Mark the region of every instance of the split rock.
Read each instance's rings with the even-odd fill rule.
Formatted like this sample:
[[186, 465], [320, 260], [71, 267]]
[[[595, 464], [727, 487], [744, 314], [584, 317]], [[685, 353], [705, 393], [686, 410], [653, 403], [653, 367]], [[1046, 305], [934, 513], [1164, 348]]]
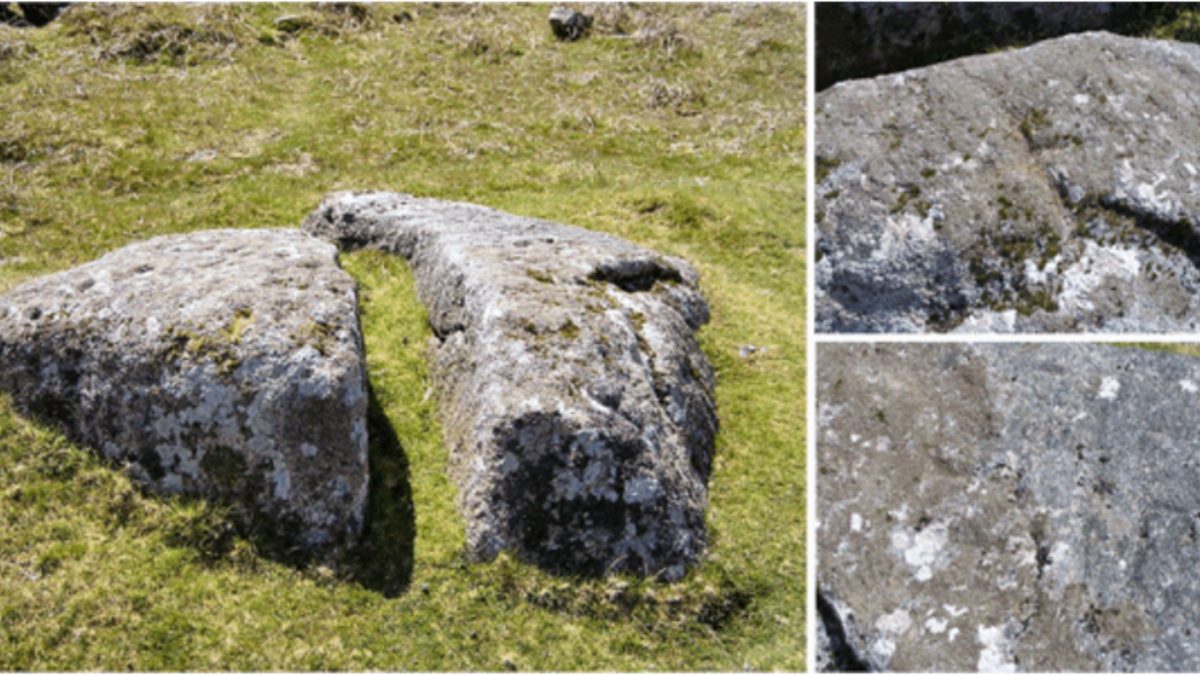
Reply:
[[713, 398], [713, 373], [693, 334], [709, 317], [692, 268], [683, 260], [666, 257], [612, 236], [469, 205], [388, 193], [330, 195], [305, 221], [303, 229], [347, 248], [371, 247], [403, 255], [411, 263], [419, 298], [428, 308], [437, 343], [432, 356], [433, 371], [460, 509], [466, 518], [468, 549], [478, 559], [489, 559], [505, 549], [552, 571], [595, 574], [622, 570], [676, 578], [702, 553], [706, 542], [704, 511], [717, 420]]
[[841, 82], [817, 96], [817, 328], [833, 332], [1014, 331], [1176, 332], [1200, 330], [1200, 153], [1200, 46], [1087, 32], [1051, 40], [1025, 49], [962, 59], [876, 79]]
[[1200, 579], [1196, 574], [1200, 524], [1200, 359], [1133, 348], [1076, 344], [820, 345], [818, 356], [818, 608], [827, 633], [825, 664], [899, 671], [1194, 671], [1200, 668]]
[[308, 553], [353, 540], [363, 524], [367, 485], [366, 379], [353, 280], [337, 266], [335, 247], [294, 230], [217, 230], [159, 237], [114, 251], [91, 263], [34, 280], [0, 296], [0, 388], [10, 393], [18, 410], [60, 425], [73, 440], [99, 450], [106, 458], [125, 464], [138, 482], [157, 493], [201, 495], [227, 504], [250, 535], [284, 551]]

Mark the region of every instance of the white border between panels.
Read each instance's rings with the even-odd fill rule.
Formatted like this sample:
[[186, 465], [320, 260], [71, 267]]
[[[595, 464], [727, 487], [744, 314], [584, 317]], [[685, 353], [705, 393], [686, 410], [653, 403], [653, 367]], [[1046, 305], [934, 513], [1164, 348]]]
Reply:
[[805, 112], [805, 254], [804, 265], [806, 277], [805, 284], [805, 377], [806, 381], [805, 416], [805, 514], [806, 668], [809, 673], [816, 673], [817, 632], [816, 591], [816, 526], [817, 522], [815, 430], [816, 416], [816, 353], [817, 343], [814, 339], [815, 325], [815, 276], [813, 246], [815, 239], [815, 219], [814, 215], [815, 179], [813, 169], [815, 165], [814, 123], [815, 115], [815, 63], [816, 53], [815, 30], [815, 0], [806, 2], [805, 94], [804, 98]]
[[1150, 343], [1177, 344], [1200, 343], [1200, 334], [1168, 333], [1032, 333], [996, 334], [975, 333], [951, 334], [904, 333], [870, 334], [814, 333], [808, 337], [813, 344], [841, 343], [1016, 343], [1026, 344], [1047, 343], [1087, 343], [1091, 344], [1122, 343]]

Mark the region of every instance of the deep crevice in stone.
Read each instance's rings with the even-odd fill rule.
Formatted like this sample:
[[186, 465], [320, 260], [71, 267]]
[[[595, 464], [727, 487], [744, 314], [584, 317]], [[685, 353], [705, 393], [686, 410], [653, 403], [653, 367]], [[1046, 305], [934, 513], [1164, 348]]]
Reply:
[[822, 592], [818, 591], [816, 596], [817, 612], [828, 639], [831, 671], [842, 672], [871, 672], [870, 664], [851, 646], [847, 637], [846, 630], [840, 616], [832, 603]]
[[1047, 174], [1063, 208], [1077, 218], [1090, 208], [1102, 210], [1129, 221], [1139, 230], [1148, 233], [1171, 249], [1181, 251], [1194, 266], [1200, 269], [1200, 234], [1194, 225], [1184, 220], [1175, 220], [1144, 211], [1112, 196], [1097, 197], [1088, 193], [1078, 199], [1072, 199], [1070, 193], [1072, 187], [1067, 179], [1051, 169]]
[[1150, 233], [1169, 246], [1182, 252], [1194, 266], [1200, 269], [1200, 236], [1192, 225], [1184, 221], [1174, 220], [1143, 211], [1112, 197], [1103, 197], [1096, 202], [1098, 206], [1117, 215], [1130, 219], [1138, 229]]
[[599, 266], [588, 275], [589, 280], [611, 283], [626, 292], [641, 292], [650, 290], [659, 282], [679, 283], [683, 278], [677, 269], [653, 260], [628, 260]]

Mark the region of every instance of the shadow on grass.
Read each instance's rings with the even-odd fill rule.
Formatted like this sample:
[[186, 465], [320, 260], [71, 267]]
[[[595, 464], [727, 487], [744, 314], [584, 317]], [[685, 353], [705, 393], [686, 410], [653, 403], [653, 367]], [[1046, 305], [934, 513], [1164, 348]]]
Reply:
[[400, 595], [408, 589], [413, 570], [415, 534], [415, 514], [407, 455], [372, 388], [368, 383], [369, 402], [368, 419], [370, 475], [366, 521], [361, 539], [347, 554], [342, 566], [347, 580], [389, 597]]

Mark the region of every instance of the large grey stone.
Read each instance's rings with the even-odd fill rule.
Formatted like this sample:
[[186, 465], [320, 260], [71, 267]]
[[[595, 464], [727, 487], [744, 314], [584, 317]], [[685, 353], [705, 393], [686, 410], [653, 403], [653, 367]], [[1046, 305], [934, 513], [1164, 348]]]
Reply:
[[372, 247], [400, 254], [411, 263], [419, 298], [427, 306], [437, 343], [432, 350], [433, 373], [461, 511], [466, 518], [468, 549], [481, 560], [507, 550], [553, 571], [591, 573], [623, 570], [677, 579], [705, 548], [704, 508], [717, 421], [712, 393], [714, 375], [693, 334], [709, 317], [692, 268], [682, 260], [666, 257], [611, 236], [480, 207], [389, 193], [330, 195], [304, 223], [304, 229], [348, 248]]
[[1187, 671], [1200, 669], [1200, 438], [1200, 359], [1126, 347], [1055, 344], [825, 345], [818, 350], [818, 586], [828, 635], [846, 635], [840, 653], [825, 655], [826, 663], [862, 664], [876, 670]]
[[1200, 116], [1200, 46], [1091, 33], [1056, 38], [1022, 50], [962, 59], [899, 74], [840, 83], [817, 96], [817, 329], [838, 332], [1005, 331], [1191, 331], [1200, 327]]
[[228, 504], [249, 533], [286, 552], [315, 553], [354, 539], [363, 524], [367, 484], [366, 382], [353, 279], [337, 267], [335, 247], [295, 230], [217, 230], [152, 239], [122, 248], [86, 265], [31, 281], [0, 297], [0, 388], [10, 393], [18, 410], [61, 424], [70, 437], [127, 466], [134, 477], [152, 491], [206, 496]]

